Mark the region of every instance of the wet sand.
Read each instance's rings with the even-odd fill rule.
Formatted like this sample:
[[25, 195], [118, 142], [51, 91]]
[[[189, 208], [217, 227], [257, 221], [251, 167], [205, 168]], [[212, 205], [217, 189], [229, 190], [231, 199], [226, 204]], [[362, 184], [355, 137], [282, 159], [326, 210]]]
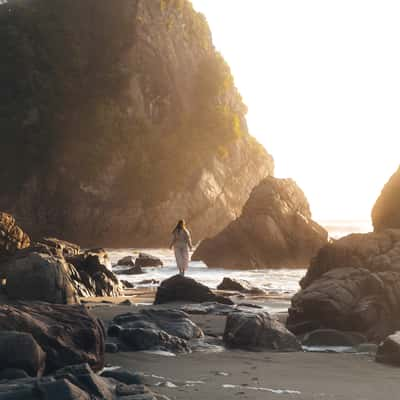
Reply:
[[[122, 352], [114, 354], [106, 354], [106, 363], [111, 366], [121, 366], [145, 373], [152, 384], [161, 383], [155, 390], [166, 395], [171, 399], [216, 400], [241, 398], [246, 399], [294, 399], [305, 400], [318, 399], [341, 400], [393, 400], [398, 398], [400, 391], [400, 369], [376, 363], [370, 355], [358, 354], [254, 352], [225, 350], [217, 353], [194, 352], [190, 354], [167, 356], [143, 352]], [[119, 314], [137, 310], [150, 305], [119, 305], [126, 298], [102, 299], [108, 303], [101, 303], [101, 298], [87, 304], [92, 313], [103, 320], [107, 326], [113, 317]], [[191, 315], [190, 318], [202, 328], [206, 334], [213, 336], [221, 336], [225, 326], [225, 317], [213, 315]], [[168, 304], [156, 307], [173, 308], [179, 304]], [[280, 309], [284, 302], [279, 300], [277, 308]], [[160, 378], [149, 378], [152, 374]], [[271, 300], [273, 308], [276, 300]]]
[[[267, 352], [253, 353], [241, 351], [226, 351], [222, 353], [195, 353], [173, 357], [168, 357], [142, 353], [126, 353], [108, 354], [106, 358], [111, 365], [119, 365], [152, 375], [163, 377], [176, 386], [172, 388], [161, 386], [156, 390], [172, 399], [181, 400], [235, 399], [290, 399], [309, 400], [313, 399], [346, 400], [397, 400], [400, 392], [400, 369], [390, 367], [375, 363], [370, 356], [349, 354], [297, 353], [275, 353]], [[200, 381], [205, 383], [194, 383], [190, 386], [184, 386], [187, 381]], [[158, 378], [158, 382], [165, 382], [165, 379]]]

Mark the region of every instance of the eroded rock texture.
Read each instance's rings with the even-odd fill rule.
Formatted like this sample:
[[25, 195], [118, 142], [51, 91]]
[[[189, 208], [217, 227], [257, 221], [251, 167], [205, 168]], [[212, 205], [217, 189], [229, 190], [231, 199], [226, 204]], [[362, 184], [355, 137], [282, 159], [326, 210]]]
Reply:
[[311, 219], [311, 214], [308, 202], [304, 194], [292, 179], [277, 179], [269, 176], [261, 182], [252, 192], [249, 199], [246, 203], [240, 217], [231, 223], [221, 232], [213, 238], [204, 240], [199, 246], [193, 255], [192, 260], [202, 260], [210, 267], [237, 268], [245, 269], [258, 268], [303, 267], [307, 266], [310, 260], [327, 241], [327, 233], [324, 229]]

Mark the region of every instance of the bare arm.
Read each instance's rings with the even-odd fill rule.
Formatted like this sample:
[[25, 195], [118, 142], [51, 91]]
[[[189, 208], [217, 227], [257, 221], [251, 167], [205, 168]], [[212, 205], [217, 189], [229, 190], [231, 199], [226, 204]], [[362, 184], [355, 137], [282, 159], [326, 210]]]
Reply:
[[193, 248], [192, 241], [191, 239], [191, 235], [189, 231], [185, 232], [187, 233], [187, 243], [191, 251]]
[[171, 242], [169, 248], [172, 249], [172, 248], [175, 243], [176, 239], [176, 235], [174, 234]]

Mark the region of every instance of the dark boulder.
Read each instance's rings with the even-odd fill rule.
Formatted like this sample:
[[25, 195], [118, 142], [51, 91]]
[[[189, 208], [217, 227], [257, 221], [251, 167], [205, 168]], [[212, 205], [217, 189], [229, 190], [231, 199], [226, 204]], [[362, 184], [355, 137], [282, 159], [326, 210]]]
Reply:
[[334, 241], [321, 248], [317, 255], [313, 258], [305, 276], [300, 283], [302, 288], [305, 288], [325, 273], [334, 269], [347, 268], [362, 268], [372, 272], [395, 271], [400, 271], [400, 230], [387, 230], [380, 232], [369, 233], [363, 234], [353, 234]]
[[[66, 379], [60, 379], [60, 380], [45, 382], [38, 382], [33, 391], [36, 395], [33, 397], [29, 397], [29, 399], [36, 399], [40, 400], [45, 399], [70, 400], [92, 400], [93, 398], [90, 394], [86, 392]], [[10, 399], [14, 399], [11, 396]], [[18, 394], [18, 391], [15, 392]]]
[[345, 332], [332, 329], [319, 329], [305, 334], [301, 340], [302, 344], [306, 346], [342, 346], [355, 347], [363, 343], [367, 343], [367, 338], [363, 335], [359, 333], [355, 332]]
[[121, 283], [124, 287], [124, 288], [131, 289], [135, 288], [135, 285], [132, 283], [126, 280], [122, 280], [120, 281]]
[[124, 266], [129, 266], [133, 267], [135, 264], [135, 258], [132, 256], [128, 256], [124, 257], [117, 262], [117, 265]]
[[242, 293], [258, 295], [265, 294], [265, 293], [266, 292], [261, 289], [252, 286], [249, 282], [242, 280], [238, 280], [227, 277], [224, 277], [223, 280], [217, 287], [218, 290], [235, 291], [241, 292]]
[[46, 354], [46, 373], [51, 372], [66, 366], [81, 363], [89, 363], [94, 370], [100, 370], [104, 365], [104, 329], [98, 320], [89, 315], [85, 307], [78, 305], [68, 305], [19, 303], [14, 305], [0, 305], [0, 331], [17, 331], [31, 334], [38, 344]]
[[41, 376], [45, 369], [46, 355], [42, 349], [30, 333], [11, 331], [0, 331], [0, 363], [1, 369], [12, 369], [23, 370], [31, 376]]
[[182, 311], [178, 310], [150, 309], [144, 309], [137, 313], [128, 313], [117, 316], [113, 320], [113, 324], [125, 328], [144, 328], [164, 331], [171, 335], [187, 340], [204, 337], [203, 333], [201, 329], [189, 319], [189, 315]]
[[381, 231], [390, 228], [400, 229], [400, 211], [399, 207], [400, 197], [400, 167], [393, 175], [384, 187], [372, 210], [372, 220], [375, 231]]
[[134, 351], [149, 350], [159, 350], [175, 352], [190, 352], [190, 348], [186, 341], [175, 336], [170, 335], [164, 331], [158, 329], [138, 328], [123, 328], [120, 333], [119, 338], [129, 349]]
[[398, 295], [400, 288], [400, 230], [384, 230], [386, 231], [363, 234], [353, 234], [330, 243], [322, 248], [313, 260], [305, 276], [300, 282], [302, 290], [292, 298], [292, 304], [289, 310], [288, 328], [298, 334], [304, 333], [315, 329], [324, 328], [358, 332], [367, 336], [368, 340], [379, 342], [395, 331], [400, 329], [396, 310], [400, 309], [400, 299]]
[[143, 253], [139, 253], [139, 255], [136, 259], [135, 262], [135, 266], [138, 267], [142, 268], [147, 267], [161, 267], [163, 266], [163, 262], [158, 258], [154, 256], [147, 254]]
[[385, 339], [378, 347], [376, 355], [376, 361], [383, 363], [400, 366], [400, 332], [396, 332]]
[[137, 313], [127, 313], [115, 317], [108, 331], [109, 337], [117, 337], [122, 344], [130, 350], [145, 350], [158, 349], [175, 352], [187, 352], [191, 350], [187, 340], [202, 338], [204, 335], [201, 329], [191, 321], [186, 313], [178, 310], [170, 310], [144, 309]]
[[116, 343], [110, 342], [106, 342], [105, 345], [105, 352], [108, 353], [118, 353], [119, 351], [119, 345]]
[[118, 367], [118, 368], [110, 370], [106, 370], [101, 373], [101, 376], [104, 377], [108, 378], [112, 378], [127, 385], [138, 385], [143, 384], [144, 378], [145, 377], [141, 374], [121, 367]]
[[14, 368], [2, 368], [0, 371], [0, 381], [3, 380], [12, 380], [29, 378], [29, 376], [25, 370]]
[[88, 364], [80, 364], [68, 366], [56, 371], [55, 376], [58, 379], [64, 379], [68, 380], [75, 385], [84, 391], [96, 398], [99, 398], [105, 400], [113, 400], [113, 395], [105, 381], [100, 377], [94, 373]]
[[301, 347], [300, 343], [294, 335], [285, 328], [285, 326], [265, 312], [252, 313], [240, 312], [235, 312], [228, 315], [224, 332], [223, 339], [227, 347], [254, 350], [264, 349], [282, 351], [300, 351]]
[[67, 264], [64, 259], [59, 257], [36, 253], [29, 253], [25, 258], [17, 258], [12, 268], [10, 268], [6, 282], [6, 291], [10, 299], [27, 300], [36, 300], [59, 304], [73, 304], [79, 302], [78, 296], [73, 283], [74, 268]]
[[17, 225], [15, 219], [10, 215], [4, 212], [0, 212], [0, 257], [12, 255], [19, 249], [29, 247], [30, 243], [30, 239], [28, 235]]
[[287, 328], [298, 335], [314, 329], [324, 328], [358, 332], [367, 336], [368, 340], [379, 341], [383, 339], [389, 334], [400, 328], [400, 322], [397, 317], [397, 311], [400, 307], [400, 272], [390, 271], [373, 273], [365, 269], [357, 268], [342, 268], [329, 271], [296, 294], [292, 299], [287, 322]]
[[193, 254], [192, 259], [205, 262], [208, 267], [225, 268], [250, 269], [257, 268], [304, 267], [308, 265], [310, 260], [327, 241], [328, 235], [325, 229], [312, 220], [308, 202], [304, 194], [293, 180], [267, 177], [253, 190], [239, 217], [213, 238], [204, 240]]
[[73, 265], [79, 273], [74, 280], [78, 292], [81, 297], [94, 296], [99, 296], [103, 297], [112, 296], [114, 297], [123, 295], [122, 287], [117, 277], [105, 263], [107, 264], [108, 257], [104, 256], [102, 248], [97, 253], [93, 251], [87, 251], [76, 256], [67, 258], [67, 261]]
[[145, 273], [140, 266], [136, 266], [136, 265], [133, 267], [128, 269], [118, 270], [114, 272], [118, 275], [138, 275], [143, 274]]
[[199, 303], [206, 302], [216, 302], [224, 304], [234, 304], [231, 300], [222, 296], [215, 295], [208, 287], [190, 278], [179, 275], [176, 275], [163, 281], [158, 288], [157, 291], [154, 304], [160, 304], [179, 301]]

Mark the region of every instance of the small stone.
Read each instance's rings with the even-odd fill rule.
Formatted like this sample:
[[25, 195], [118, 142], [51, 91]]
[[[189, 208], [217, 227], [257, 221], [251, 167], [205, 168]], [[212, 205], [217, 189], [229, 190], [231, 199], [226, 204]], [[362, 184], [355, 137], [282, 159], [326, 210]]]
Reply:
[[105, 343], [105, 352], [108, 353], [118, 353], [119, 351], [119, 345], [116, 343], [109, 342]]
[[119, 368], [117, 369], [104, 371], [101, 375], [103, 377], [108, 378], [112, 378], [127, 385], [139, 385], [143, 384], [143, 379], [144, 379], [143, 375], [136, 372], [134, 372], [124, 368]]

